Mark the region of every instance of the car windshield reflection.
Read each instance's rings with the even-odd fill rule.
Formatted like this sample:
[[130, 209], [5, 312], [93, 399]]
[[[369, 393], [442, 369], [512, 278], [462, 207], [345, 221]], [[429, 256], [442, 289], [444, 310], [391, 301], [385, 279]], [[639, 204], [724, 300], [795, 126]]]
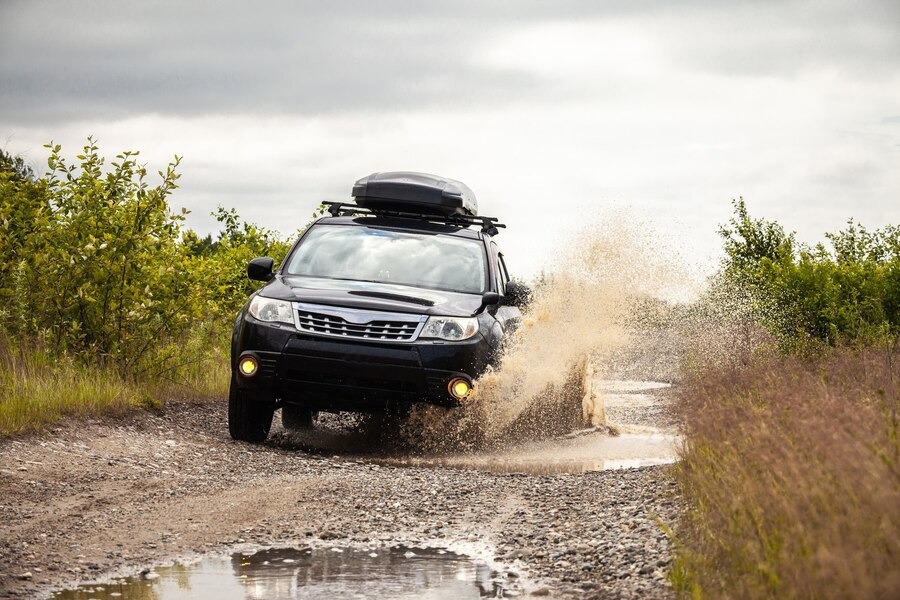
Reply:
[[484, 246], [480, 241], [448, 236], [391, 230], [368, 227], [350, 227], [320, 224], [311, 229], [290, 258], [286, 270], [287, 275], [383, 283], [475, 294], [481, 294], [486, 288], [486, 270]]

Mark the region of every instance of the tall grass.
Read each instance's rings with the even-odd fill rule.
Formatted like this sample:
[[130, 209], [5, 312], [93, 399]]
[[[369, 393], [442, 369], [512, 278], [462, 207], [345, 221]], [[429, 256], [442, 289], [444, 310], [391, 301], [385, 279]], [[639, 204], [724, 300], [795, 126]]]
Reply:
[[47, 354], [37, 350], [11, 350], [7, 347], [0, 350], [0, 434], [20, 433], [36, 429], [64, 418], [92, 414], [105, 414], [122, 413], [128, 409], [140, 405], [141, 398], [137, 389], [124, 383], [114, 371], [105, 368], [83, 366], [67, 358], [51, 359]]
[[155, 398], [159, 400], [179, 398], [201, 400], [220, 399], [226, 397], [230, 375], [230, 330], [223, 328], [216, 322], [203, 322], [196, 325], [185, 338], [158, 342], [141, 369], [136, 370], [135, 377], [149, 385]]
[[676, 407], [685, 423], [685, 443], [677, 476], [689, 508], [677, 533], [678, 553], [672, 580], [683, 595], [700, 598], [900, 598], [900, 431], [897, 424], [900, 405], [900, 352], [894, 348], [837, 349], [811, 360], [774, 355], [741, 365], [724, 366], [689, 378]]
[[206, 400], [224, 399], [227, 392], [229, 369], [227, 346], [207, 325], [195, 329], [189, 338], [182, 341], [160, 342], [143, 369], [125, 378], [113, 364], [99, 360], [91, 361], [45, 349], [39, 342], [28, 344], [13, 344], [0, 333], [0, 436], [23, 433], [40, 429], [64, 419], [96, 415], [120, 415], [139, 408], [159, 408], [168, 400], [188, 398]]

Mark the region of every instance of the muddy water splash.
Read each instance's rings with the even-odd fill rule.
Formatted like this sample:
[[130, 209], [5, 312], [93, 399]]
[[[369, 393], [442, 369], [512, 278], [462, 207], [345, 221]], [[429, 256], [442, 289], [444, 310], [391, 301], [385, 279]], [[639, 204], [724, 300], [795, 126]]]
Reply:
[[591, 382], [603, 374], [613, 357], [630, 344], [634, 336], [635, 308], [647, 299], [665, 295], [681, 282], [679, 272], [646, 228], [628, 224], [624, 219], [614, 219], [586, 228], [569, 244], [567, 252], [561, 253], [551, 274], [535, 287], [533, 299], [520, 328], [504, 351], [499, 365], [478, 380], [464, 410], [449, 411], [433, 406], [417, 406], [400, 432], [407, 443], [426, 451], [453, 451], [480, 450], [556, 436], [585, 426], [604, 426], [605, 417]]

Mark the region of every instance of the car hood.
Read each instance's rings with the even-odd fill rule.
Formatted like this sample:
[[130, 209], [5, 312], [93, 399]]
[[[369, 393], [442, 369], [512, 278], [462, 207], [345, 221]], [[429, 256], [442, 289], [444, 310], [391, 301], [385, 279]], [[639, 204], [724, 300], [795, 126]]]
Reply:
[[283, 276], [279, 274], [259, 291], [260, 295], [271, 298], [341, 307], [420, 314], [451, 316], [471, 316], [481, 305], [481, 295], [420, 288], [400, 285], [361, 281], [295, 276]]

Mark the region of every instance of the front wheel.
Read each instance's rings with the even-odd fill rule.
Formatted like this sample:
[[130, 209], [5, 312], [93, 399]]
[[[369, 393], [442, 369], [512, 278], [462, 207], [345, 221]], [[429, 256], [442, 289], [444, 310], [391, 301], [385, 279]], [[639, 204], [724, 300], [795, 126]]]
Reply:
[[228, 414], [229, 432], [232, 439], [256, 443], [264, 441], [267, 437], [273, 420], [274, 408], [272, 404], [268, 402], [256, 400], [249, 396], [246, 390], [239, 388], [232, 379], [229, 395], [229, 410]]
[[292, 430], [299, 430], [312, 428], [317, 411], [313, 411], [309, 409], [289, 404], [285, 404], [281, 410], [281, 417], [283, 426], [287, 429]]

